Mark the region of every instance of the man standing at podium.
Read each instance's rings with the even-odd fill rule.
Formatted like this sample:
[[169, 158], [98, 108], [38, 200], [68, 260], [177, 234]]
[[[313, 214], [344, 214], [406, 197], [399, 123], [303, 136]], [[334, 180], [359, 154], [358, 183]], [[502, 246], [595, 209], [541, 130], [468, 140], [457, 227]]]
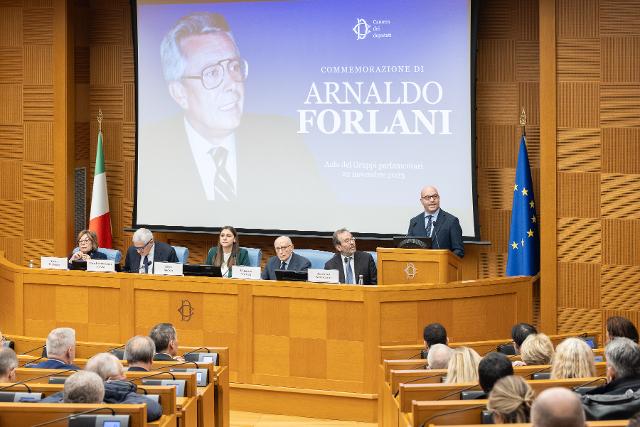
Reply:
[[461, 227], [458, 218], [440, 208], [440, 197], [437, 188], [430, 186], [426, 186], [421, 190], [420, 200], [424, 208], [424, 212], [422, 212], [410, 220], [407, 235], [411, 236], [428, 237], [432, 238], [432, 249], [448, 249], [460, 257], [464, 257], [464, 250]]

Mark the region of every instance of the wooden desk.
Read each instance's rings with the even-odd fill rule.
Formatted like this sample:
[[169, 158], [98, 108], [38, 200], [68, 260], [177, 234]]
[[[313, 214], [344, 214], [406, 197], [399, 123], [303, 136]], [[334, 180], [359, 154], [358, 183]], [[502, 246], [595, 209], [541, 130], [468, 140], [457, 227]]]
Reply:
[[230, 400], [230, 408], [325, 418], [351, 419], [372, 422], [376, 420], [377, 376], [381, 345], [404, 345], [420, 343], [424, 325], [433, 322], [446, 323], [449, 334], [462, 341], [475, 341], [504, 335], [516, 322], [532, 322], [532, 287], [530, 277], [514, 277], [455, 282], [444, 285], [422, 284], [387, 286], [364, 286], [181, 277], [166, 277], [119, 273], [95, 273], [31, 269], [18, 266], [0, 257], [0, 298], [7, 310], [0, 311], [0, 328], [6, 334], [45, 337], [51, 329], [62, 325], [75, 328], [78, 341], [112, 343], [124, 343], [133, 335], [146, 335], [156, 323], [169, 322], [175, 324], [181, 344], [196, 347], [212, 343], [229, 348], [229, 380], [234, 391]]
[[449, 250], [439, 249], [428, 250], [420, 249], [377, 248], [378, 260], [378, 283], [384, 285], [423, 283], [437, 283], [442, 284], [462, 280], [462, 260]]

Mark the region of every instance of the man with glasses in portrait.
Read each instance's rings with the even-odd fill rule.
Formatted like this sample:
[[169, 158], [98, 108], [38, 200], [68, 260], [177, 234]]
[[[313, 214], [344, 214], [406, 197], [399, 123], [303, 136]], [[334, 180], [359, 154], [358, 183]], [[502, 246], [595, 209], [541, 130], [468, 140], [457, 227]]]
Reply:
[[326, 262], [324, 268], [327, 270], [338, 270], [340, 283], [350, 284], [377, 285], [377, 268], [372, 255], [366, 252], [356, 250], [356, 241], [349, 230], [342, 228], [333, 233], [333, 243], [338, 253], [335, 254], [330, 260]]
[[133, 245], [128, 248], [125, 260], [124, 272], [147, 274], [153, 274], [153, 262], [170, 262], [175, 263], [179, 262], [174, 248], [166, 243], [154, 241], [153, 235], [151, 231], [144, 228], [139, 228], [134, 234], [132, 238]]
[[[245, 94], [245, 82], [249, 75], [249, 63], [241, 56], [226, 19], [218, 13], [196, 12], [180, 18], [164, 37], [160, 49], [163, 74], [171, 97], [184, 113], [159, 123], [152, 129], [144, 129], [144, 141], [153, 141], [142, 148], [141, 155], [154, 160], [144, 164], [140, 171], [149, 185], [148, 189], [141, 187], [142, 192], [162, 189], [170, 197], [150, 199], [147, 207], [150, 211], [164, 209], [168, 204], [183, 203], [193, 210], [188, 215], [209, 221], [216, 206], [235, 204], [253, 210], [257, 204], [273, 205], [282, 198], [295, 201], [286, 195], [317, 193], [314, 188], [305, 187], [306, 180], [289, 179], [285, 184], [275, 169], [286, 166], [289, 176], [317, 173], [315, 162], [297, 132], [293, 118], [274, 115], [244, 114]], [[176, 179], [166, 179], [170, 170], [179, 171]], [[175, 222], [179, 223], [184, 215], [176, 212]], [[162, 216], [171, 215], [174, 209], [170, 209]], [[285, 159], [296, 159], [293, 165]], [[283, 229], [288, 224], [278, 224]]]
[[460, 257], [464, 257], [464, 250], [461, 227], [458, 218], [440, 208], [440, 197], [437, 189], [433, 186], [427, 186], [422, 189], [420, 196], [420, 202], [425, 210], [411, 219], [409, 225], [407, 236], [430, 237], [432, 241], [432, 249], [449, 249], [455, 254]]

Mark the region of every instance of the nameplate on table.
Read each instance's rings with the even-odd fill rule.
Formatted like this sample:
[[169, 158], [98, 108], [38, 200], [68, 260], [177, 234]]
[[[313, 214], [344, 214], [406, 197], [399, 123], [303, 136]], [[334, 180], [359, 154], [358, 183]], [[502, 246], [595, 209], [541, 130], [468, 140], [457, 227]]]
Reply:
[[68, 259], [60, 257], [46, 257], [42, 256], [41, 259], [41, 269], [68, 270]]
[[308, 281], [318, 283], [339, 283], [339, 270], [311, 269], [308, 269]]
[[154, 262], [153, 273], [156, 275], [179, 276], [183, 276], [183, 264], [179, 263], [159, 262]]
[[112, 260], [101, 260], [91, 259], [87, 261], [87, 271], [96, 272], [115, 272], [115, 262]]
[[232, 278], [239, 279], [244, 279], [259, 280], [261, 277], [261, 271], [260, 267], [239, 266], [235, 265], [232, 268]]

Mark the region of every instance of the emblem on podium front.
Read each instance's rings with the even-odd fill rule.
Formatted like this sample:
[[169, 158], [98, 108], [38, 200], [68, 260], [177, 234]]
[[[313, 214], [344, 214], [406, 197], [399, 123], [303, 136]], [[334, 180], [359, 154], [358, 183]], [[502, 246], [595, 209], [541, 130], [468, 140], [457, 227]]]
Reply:
[[409, 262], [408, 262], [404, 270], [406, 277], [409, 280], [413, 280], [415, 277], [418, 271], [414, 264]]
[[184, 299], [186, 300], [182, 300], [181, 305], [178, 310], [181, 316], [181, 320], [184, 321], [189, 321], [193, 315], [194, 314], [194, 310], [192, 305], [189, 300]]

